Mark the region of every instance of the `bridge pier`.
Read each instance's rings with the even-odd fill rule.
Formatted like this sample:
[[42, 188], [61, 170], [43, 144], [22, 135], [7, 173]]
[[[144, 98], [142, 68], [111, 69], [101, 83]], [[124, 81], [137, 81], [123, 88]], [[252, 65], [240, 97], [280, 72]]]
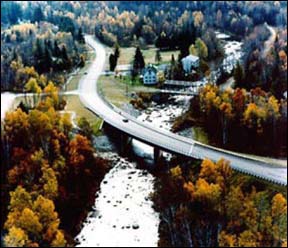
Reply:
[[126, 155], [126, 152], [129, 151], [129, 147], [128, 147], [131, 143], [132, 138], [130, 137], [125, 133], [121, 132], [120, 137], [120, 154], [125, 155]]
[[162, 153], [164, 153], [159, 149], [161, 148], [155, 147], [154, 146], [153, 150], [154, 164], [157, 164], [162, 157]]

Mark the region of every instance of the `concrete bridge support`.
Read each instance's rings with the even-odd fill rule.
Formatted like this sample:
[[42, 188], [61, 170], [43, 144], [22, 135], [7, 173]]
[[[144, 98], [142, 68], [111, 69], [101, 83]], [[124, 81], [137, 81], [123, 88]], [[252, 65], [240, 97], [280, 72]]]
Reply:
[[155, 147], [152, 149], [154, 150], [153, 154], [154, 158], [154, 163], [155, 165], [159, 162], [162, 157], [163, 153], [160, 149], [161, 148]]
[[120, 137], [120, 154], [125, 155], [126, 155], [128, 151], [129, 154], [130, 148], [131, 147], [129, 147], [131, 143], [132, 139], [133, 138], [129, 137], [126, 133], [121, 132], [119, 139]]

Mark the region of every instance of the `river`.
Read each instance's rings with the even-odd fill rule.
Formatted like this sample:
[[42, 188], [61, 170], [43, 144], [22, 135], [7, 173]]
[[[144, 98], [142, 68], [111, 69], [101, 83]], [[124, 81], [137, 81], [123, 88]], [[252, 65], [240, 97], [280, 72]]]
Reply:
[[[144, 169], [140, 169], [136, 162], [132, 162], [125, 158], [120, 157], [114, 151], [113, 147], [107, 138], [103, 137], [97, 142], [98, 149], [104, 149], [106, 143], [108, 152], [101, 152], [102, 156], [112, 159], [114, 165], [112, 169], [107, 173], [100, 186], [100, 190], [96, 196], [94, 208], [89, 214], [80, 233], [77, 235], [76, 239], [79, 243], [78, 247], [96, 246], [103, 247], [107, 246], [118, 247], [128, 246], [135, 247], [157, 247], [158, 239], [159, 214], [153, 210], [153, 203], [148, 196], [153, 192], [155, 179], [149, 171]], [[149, 122], [154, 125], [170, 130], [174, 118], [182, 113], [187, 105], [187, 97], [178, 96], [173, 99], [174, 104], [162, 105], [156, 105], [153, 110], [147, 109], [147, 114], [143, 113], [138, 117], [139, 120]], [[144, 159], [147, 165], [153, 163], [153, 148], [136, 140], [132, 140], [132, 149], [135, 155]], [[172, 156], [165, 152], [164, 156], [168, 159]], [[184, 104], [176, 104], [178, 101]]]

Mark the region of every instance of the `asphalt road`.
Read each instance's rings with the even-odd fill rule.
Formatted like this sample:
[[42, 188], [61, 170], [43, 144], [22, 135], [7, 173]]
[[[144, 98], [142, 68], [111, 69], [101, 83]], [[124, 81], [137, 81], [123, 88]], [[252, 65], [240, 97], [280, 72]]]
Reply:
[[[216, 161], [223, 157], [231, 162], [231, 167], [238, 171], [252, 175], [278, 184], [287, 185], [287, 168], [270, 164], [264, 160], [258, 160], [252, 157], [246, 156], [239, 154], [205, 145], [190, 139], [153, 127], [148, 124], [140, 122], [135, 118], [108, 103], [106, 103], [97, 91], [97, 81], [104, 69], [106, 56], [104, 48], [98, 41], [94, 40], [92, 36], [86, 35], [84, 40], [96, 51], [96, 58], [81, 79], [79, 85], [79, 93], [80, 99], [84, 105], [111, 125], [120, 130], [139, 140], [154, 146], [158, 146], [164, 150], [174, 153], [180, 154], [199, 159], [209, 158]], [[123, 119], [128, 119], [128, 122], [124, 122]]]

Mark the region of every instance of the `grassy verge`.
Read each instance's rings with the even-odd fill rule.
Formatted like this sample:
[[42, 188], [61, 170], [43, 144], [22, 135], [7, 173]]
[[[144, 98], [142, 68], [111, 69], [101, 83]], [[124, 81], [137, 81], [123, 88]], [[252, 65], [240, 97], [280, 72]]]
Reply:
[[96, 56], [92, 49], [88, 45], [87, 47], [87, 52], [85, 53], [86, 57], [86, 62], [84, 67], [79, 70], [76, 74], [72, 76], [69, 82], [66, 86], [66, 91], [68, 91], [77, 90], [78, 88], [79, 81], [81, 78], [84, 72], [87, 71], [87, 70], [91, 64], [91, 61], [95, 59]]
[[76, 118], [75, 123], [77, 124], [79, 119], [82, 117], [86, 118], [87, 120], [90, 124], [93, 129], [94, 136], [95, 135], [99, 135], [101, 132], [100, 127], [102, 123], [102, 119], [97, 116], [89, 110], [84, 107], [79, 98], [77, 95], [69, 95], [64, 97], [67, 102], [65, 109], [67, 111], [74, 111], [76, 114]]
[[[82, 117], [86, 118], [87, 120], [90, 124], [93, 129], [93, 131], [94, 135], [98, 135], [102, 133], [101, 132], [100, 128], [103, 120], [89, 110], [85, 108], [85, 107], [81, 102], [78, 96], [76, 95], [68, 95], [63, 98], [67, 101], [67, 103], [65, 109], [65, 110], [70, 111], [74, 111], [76, 114], [76, 120], [74, 120], [77, 125], [79, 119]], [[86, 62], [84, 67], [79, 70], [76, 74], [72, 76], [69, 82], [66, 86], [66, 91], [78, 90], [79, 79], [80, 80], [84, 72], [88, 69], [91, 64], [91, 60], [92, 61], [95, 59], [96, 55], [93, 51], [88, 45], [87, 47], [86, 58]]]

